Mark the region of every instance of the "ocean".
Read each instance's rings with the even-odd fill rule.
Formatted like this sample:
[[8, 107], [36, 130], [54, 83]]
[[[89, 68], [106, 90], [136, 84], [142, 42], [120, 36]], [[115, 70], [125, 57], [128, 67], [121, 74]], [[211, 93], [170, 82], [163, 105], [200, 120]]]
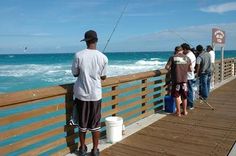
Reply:
[[[0, 94], [5, 93], [38, 88], [57, 85], [71, 83], [75, 82], [76, 79], [72, 76], [71, 71], [71, 65], [74, 55], [73, 53], [67, 53], [59, 54], [6, 54], [0, 55]], [[126, 75], [128, 74], [159, 69], [164, 67], [168, 59], [173, 53], [169, 51], [161, 52], [121, 52], [105, 53], [109, 60], [108, 72], [108, 76]], [[232, 50], [228, 51], [225, 51], [225, 58], [229, 58], [236, 57], [236, 50]], [[221, 56], [220, 51], [216, 51], [216, 59], [220, 59]]]

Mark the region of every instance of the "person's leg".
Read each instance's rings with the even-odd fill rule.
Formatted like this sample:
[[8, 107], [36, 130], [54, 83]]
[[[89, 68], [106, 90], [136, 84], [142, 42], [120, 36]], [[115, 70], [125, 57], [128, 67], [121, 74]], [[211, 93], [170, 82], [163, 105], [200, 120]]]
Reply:
[[181, 93], [182, 99], [182, 104], [183, 110], [183, 114], [186, 115], [188, 114], [187, 109], [187, 104], [188, 90], [187, 83], [183, 83], [181, 86], [180, 95]]
[[207, 75], [207, 88], [208, 94], [209, 96], [211, 82], [211, 73], [210, 73], [208, 74]]
[[89, 106], [87, 102], [85, 101], [78, 100], [78, 111], [79, 127], [79, 138], [80, 142], [79, 153], [80, 156], [86, 156], [87, 154], [87, 148], [85, 142], [86, 135], [88, 122], [89, 116], [89, 111], [88, 113], [89, 109], [88, 106]]
[[177, 97], [175, 97], [176, 109], [176, 114], [177, 116], [181, 116], [180, 106], [181, 102], [181, 97], [179, 96]]
[[190, 108], [194, 107], [193, 106], [193, 88], [194, 80], [188, 80], [188, 89], [187, 102], [187, 106]]
[[187, 109], [187, 99], [182, 99], [182, 104], [183, 110], [183, 114], [186, 115], [188, 114]]
[[201, 74], [200, 77], [200, 86], [201, 90], [200, 95], [203, 99], [207, 99], [208, 95], [208, 89], [207, 80], [208, 76], [205, 74]]
[[87, 150], [85, 144], [86, 132], [81, 132], [80, 130], [79, 133], [80, 145], [79, 149], [86, 150]]
[[99, 151], [98, 147], [100, 135], [100, 129], [101, 125], [100, 121], [101, 117], [101, 100], [97, 100], [99, 101], [91, 101], [90, 104], [90, 108], [91, 108], [90, 112], [89, 125], [89, 129], [90, 129], [92, 133], [93, 147], [91, 151], [91, 156], [97, 156], [99, 155]]
[[93, 146], [93, 150], [95, 150], [95, 152], [98, 148], [99, 141], [100, 135], [100, 131], [96, 131], [92, 132], [92, 134]]
[[181, 116], [180, 107], [181, 102], [181, 98], [179, 94], [180, 86], [181, 85], [177, 84], [173, 83], [172, 85], [171, 96], [174, 97], [175, 101], [176, 108], [176, 112], [175, 112], [177, 116]]

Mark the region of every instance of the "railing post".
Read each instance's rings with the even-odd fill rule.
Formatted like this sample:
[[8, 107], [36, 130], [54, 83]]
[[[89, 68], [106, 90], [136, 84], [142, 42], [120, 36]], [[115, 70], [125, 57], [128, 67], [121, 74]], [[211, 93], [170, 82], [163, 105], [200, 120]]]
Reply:
[[224, 47], [221, 47], [221, 83], [224, 79]]
[[236, 73], [236, 58], [234, 58], [233, 60], [233, 64], [234, 70], [233, 68], [234, 75], [235, 77]]
[[[155, 87], [153, 89], [154, 94], [155, 93], [153, 96], [153, 99], [155, 99], [159, 97], [166, 96], [167, 94], [166, 88], [170, 87], [170, 85], [168, 85], [168, 87], [164, 85], [159, 86], [159, 84], [166, 83], [166, 80], [164, 79], [160, 79], [162, 80], [155, 80], [155, 84], [154, 85]], [[160, 108], [156, 108], [154, 109], [154, 113], [156, 113], [156, 112], [164, 109], [163, 106]], [[162, 101], [160, 102], [164, 102], [164, 97], [158, 101], [158, 102]], [[157, 100], [156, 102], [154, 102], [155, 107], [157, 104]], [[157, 91], [161, 91], [160, 93], [156, 94]]]
[[234, 60], [232, 59], [230, 63], [231, 63], [231, 77], [234, 76]]
[[[114, 104], [113, 103], [112, 108], [113, 110], [117, 109], [117, 106], [118, 102]], [[112, 86], [112, 91], [115, 91], [116, 90], [118, 86]], [[113, 95], [112, 98], [112, 100], [116, 100], [118, 95]], [[116, 116], [116, 113], [115, 113], [113, 114], [112, 115], [112, 116]]]
[[[66, 125], [69, 125], [69, 121], [70, 121], [72, 112], [73, 110], [73, 93], [71, 91], [67, 90], [67, 93], [65, 95], [65, 101], [66, 107], [65, 105], [66, 111]], [[68, 126], [68, 127], [66, 131], [66, 136], [68, 137], [75, 134], [74, 127], [70, 126]], [[75, 145], [75, 137], [73, 141], [67, 142], [67, 146], [70, 150], [70, 152], [73, 152], [77, 147], [76, 148], [73, 146], [71, 145]]]
[[[144, 87], [142, 87], [141, 92], [142, 93], [146, 91], [147, 89], [147, 79], [143, 79], [142, 81], [142, 85], [143, 83]], [[146, 98], [146, 94], [144, 95], [142, 95], [142, 100], [144, 100]], [[142, 106], [143, 108], [146, 104], [146, 101], [143, 101]], [[144, 110], [140, 113], [144, 114], [146, 111]]]

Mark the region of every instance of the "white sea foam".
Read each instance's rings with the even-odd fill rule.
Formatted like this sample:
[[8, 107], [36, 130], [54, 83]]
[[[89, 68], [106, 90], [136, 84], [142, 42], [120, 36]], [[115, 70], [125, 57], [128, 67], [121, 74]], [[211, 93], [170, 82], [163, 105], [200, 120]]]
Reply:
[[[77, 79], [73, 77], [73, 76], [71, 72], [71, 64], [26, 64], [22, 65], [1, 65], [0, 68], [0, 77], [19, 78], [21, 78], [28, 81], [37, 82], [46, 82], [54, 84], [62, 84], [71, 83], [75, 81]], [[129, 61], [115, 61], [111, 62], [108, 66], [108, 77], [113, 76], [121, 75], [125, 75], [135, 73], [146, 71], [154, 70], [162, 68], [166, 62], [161, 61], [157, 58], [153, 58], [149, 60], [144, 60], [144, 59], [136, 61], [137, 62], [132, 63]]]
[[136, 65], [147, 66], [159, 66], [165, 64], [166, 64], [166, 62], [162, 62], [157, 60], [152, 59], [154, 60], [140, 60], [135, 63]]
[[160, 69], [163, 68], [166, 63], [167, 62], [163, 62], [156, 60], [158, 59], [154, 59], [152, 60], [139, 60], [134, 63], [135, 64], [131, 64], [109, 65], [108, 68], [108, 76], [126, 75], [129, 74], [141, 72], [147, 71]]
[[2, 65], [0, 68], [0, 76], [17, 77], [21, 77], [34, 76], [40, 74], [44, 74], [48, 72], [49, 71], [53, 71], [58, 70], [62, 68], [60, 65], [44, 65], [30, 64], [26, 64], [24, 65]]

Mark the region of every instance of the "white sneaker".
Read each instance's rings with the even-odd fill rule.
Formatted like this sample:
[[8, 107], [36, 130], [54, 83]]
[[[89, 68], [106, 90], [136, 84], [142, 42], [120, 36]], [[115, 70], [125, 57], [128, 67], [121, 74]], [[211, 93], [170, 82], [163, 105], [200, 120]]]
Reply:
[[194, 110], [194, 107], [190, 107], [189, 110]]

